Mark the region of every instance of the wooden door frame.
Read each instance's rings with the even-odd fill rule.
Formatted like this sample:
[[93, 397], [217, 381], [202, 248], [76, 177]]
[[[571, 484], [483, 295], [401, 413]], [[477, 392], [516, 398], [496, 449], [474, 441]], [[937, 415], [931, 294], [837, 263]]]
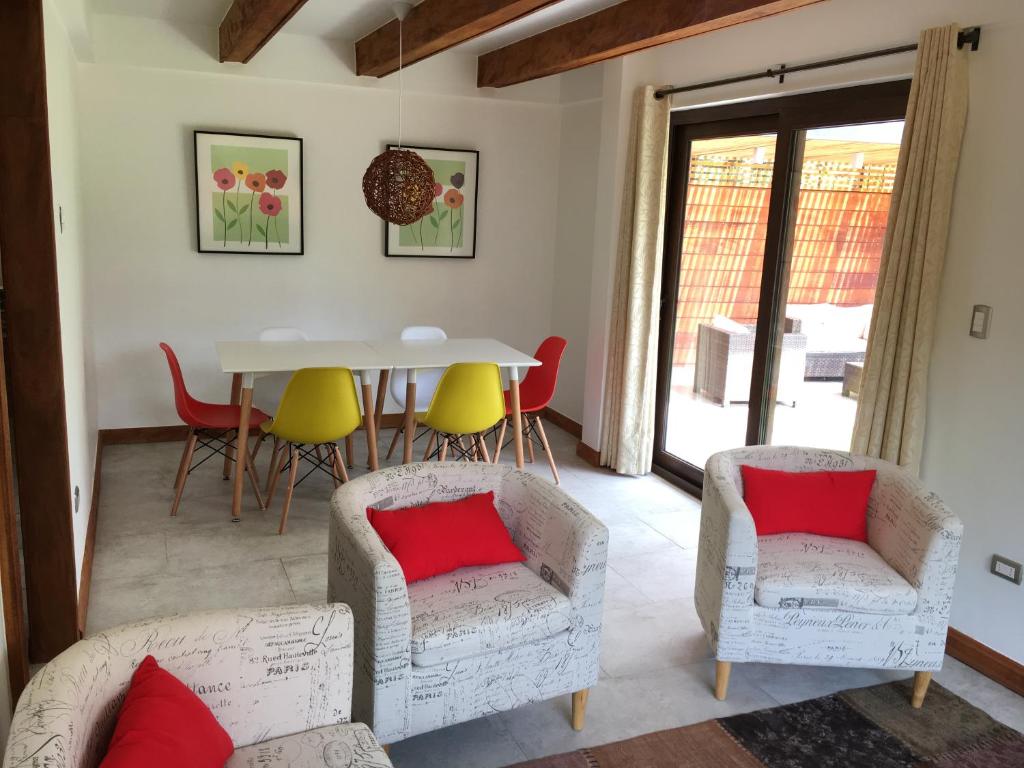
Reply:
[[780, 348], [781, 309], [786, 283], [787, 240], [791, 230], [789, 215], [794, 192], [792, 168], [797, 149], [799, 131], [823, 127], [904, 119], [911, 81], [907, 79], [673, 112], [670, 121], [669, 172], [661, 298], [661, 317], [656, 396], [654, 461], [655, 471], [700, 497], [704, 471], [667, 452], [664, 448], [667, 432], [676, 305], [689, 166], [689, 144], [693, 139], [774, 131], [777, 135], [757, 320], [746, 439], [747, 446], [763, 442], [771, 412], [770, 375]]
[[[76, 571], [64, 387], [46, 89], [45, 45], [42, 0], [5, 0], [0, 6], [0, 87], [0, 232], [0, 247], [7, 325], [7, 365], [10, 371], [9, 399], [25, 572], [29, 656], [34, 663], [48, 660], [78, 640]], [[0, 516], [11, 514], [0, 507]]]

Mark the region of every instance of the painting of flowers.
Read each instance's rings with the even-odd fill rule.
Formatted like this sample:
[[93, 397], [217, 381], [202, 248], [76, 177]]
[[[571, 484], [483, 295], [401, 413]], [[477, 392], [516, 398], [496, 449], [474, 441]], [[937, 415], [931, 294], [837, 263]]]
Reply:
[[433, 208], [421, 219], [408, 225], [385, 224], [385, 244], [387, 256], [417, 257], [475, 258], [477, 190], [479, 158], [478, 151], [402, 146], [421, 154], [435, 175]]
[[195, 131], [197, 226], [198, 248], [199, 252], [283, 254], [303, 254], [302, 197], [302, 140], [298, 138], [249, 135]]

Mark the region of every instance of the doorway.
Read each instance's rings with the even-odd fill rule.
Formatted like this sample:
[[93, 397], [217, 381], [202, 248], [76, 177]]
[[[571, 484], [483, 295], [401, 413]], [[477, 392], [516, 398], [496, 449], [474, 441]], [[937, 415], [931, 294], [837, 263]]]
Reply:
[[699, 493], [706, 459], [717, 451], [749, 444], [792, 444], [848, 450], [850, 442], [891, 193], [894, 182], [909, 84], [908, 80], [762, 101], [672, 113], [669, 191], [662, 293], [654, 462], [658, 470]]

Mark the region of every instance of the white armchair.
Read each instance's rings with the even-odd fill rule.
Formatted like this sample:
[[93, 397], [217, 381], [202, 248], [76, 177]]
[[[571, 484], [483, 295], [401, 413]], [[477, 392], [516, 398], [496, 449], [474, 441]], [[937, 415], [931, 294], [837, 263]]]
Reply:
[[[356, 626], [353, 710], [358, 720], [369, 723], [380, 742], [387, 744], [424, 732], [573, 692], [573, 728], [582, 728], [587, 689], [597, 681], [608, 532], [605, 526], [566, 494], [547, 481], [511, 467], [481, 463], [413, 464], [386, 469], [357, 479], [339, 488], [333, 496], [329, 556], [329, 597], [352, 605]], [[496, 507], [517, 546], [528, 556], [525, 563], [468, 568], [407, 585], [400, 567], [367, 521], [366, 507], [397, 508], [455, 499], [494, 490]]]
[[345, 604], [199, 613], [120, 626], [77, 642], [39, 670], [22, 693], [13, 717], [3, 767], [60, 765], [64, 768], [96, 768], [103, 758], [132, 674], [144, 657], [151, 654], [166, 669], [188, 685], [211, 710], [237, 747], [225, 768], [323, 768], [343, 765], [347, 768], [390, 768], [391, 764], [366, 725], [349, 723], [352, 679], [352, 614]]
[[[901, 669], [915, 672], [913, 706], [920, 707], [933, 671], [941, 668], [963, 525], [936, 495], [926, 490], [911, 474], [888, 462], [837, 451], [787, 447], [751, 447], [717, 453], [708, 460], [705, 473], [695, 595], [697, 611], [717, 661], [716, 697], [724, 699], [732, 661]], [[740, 465], [788, 471], [834, 471], [874, 469], [878, 474], [868, 502], [868, 543], [803, 534], [757, 537], [752, 516], [744, 503]]]

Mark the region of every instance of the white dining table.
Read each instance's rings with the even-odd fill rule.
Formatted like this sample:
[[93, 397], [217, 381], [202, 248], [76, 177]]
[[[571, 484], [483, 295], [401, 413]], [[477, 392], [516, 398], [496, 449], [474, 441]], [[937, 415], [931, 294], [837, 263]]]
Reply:
[[[453, 339], [442, 340], [316, 341], [224, 341], [215, 343], [222, 371], [232, 374], [231, 403], [241, 406], [237, 445], [247, 445], [254, 384], [258, 374], [296, 371], [303, 368], [342, 367], [351, 369], [360, 379], [369, 468], [375, 472], [379, 467], [376, 426], [380, 423], [391, 369], [408, 369], [406, 400], [403, 463], [411, 462], [415, 426], [416, 370], [444, 368], [458, 362], [493, 362], [508, 373], [516, 466], [522, 468], [524, 463], [522, 425], [519, 397], [519, 369], [542, 365], [538, 360], [495, 339]], [[240, 451], [236, 461], [232, 505], [232, 520], [240, 520], [247, 451]], [[372, 394], [371, 375], [378, 371], [378, 391], [375, 403]], [[226, 475], [231, 462], [230, 453], [225, 460]]]

